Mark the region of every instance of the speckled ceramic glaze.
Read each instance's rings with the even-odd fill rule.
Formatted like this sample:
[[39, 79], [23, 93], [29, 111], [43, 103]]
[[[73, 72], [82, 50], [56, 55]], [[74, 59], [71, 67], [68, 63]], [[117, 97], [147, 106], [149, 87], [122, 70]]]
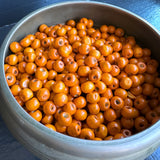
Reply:
[[24, 146], [38, 157], [45, 160], [90, 160], [88, 159], [97, 160], [142, 160], [151, 154], [160, 144], [160, 122], [157, 123], [143, 132], [139, 133], [128, 138], [111, 141], [91, 141], [74, 138], [52, 131], [30, 117], [18, 104], [10, 92], [6, 82], [5, 81], [4, 66], [3, 68], [5, 58], [9, 53], [9, 44], [13, 41], [18, 41], [26, 35], [35, 32], [40, 24], [45, 23], [48, 25], [52, 25], [65, 22], [69, 19], [78, 19], [82, 17], [92, 18], [97, 25], [110, 24], [124, 28], [127, 34], [135, 36], [141, 45], [145, 46], [151, 49], [154, 57], [155, 58], [160, 60], [159, 48], [160, 42], [160, 33], [143, 19], [123, 9], [107, 4], [95, 2], [66, 2], [68, 3], [63, 3], [51, 5], [38, 10], [28, 15], [18, 22], [8, 34], [0, 50], [0, 92], [1, 100], [0, 108], [1, 114], [5, 122], [12, 133]]

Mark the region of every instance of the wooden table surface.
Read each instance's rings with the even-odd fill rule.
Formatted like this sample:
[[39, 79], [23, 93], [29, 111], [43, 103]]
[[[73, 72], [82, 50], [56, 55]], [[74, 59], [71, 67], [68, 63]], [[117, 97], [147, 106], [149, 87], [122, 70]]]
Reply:
[[[23, 17], [29, 13], [41, 7], [51, 4], [59, 2], [64, 2], [64, 0], [25, 0], [27, 1], [21, 0], [0, 0], [0, 46], [8, 32], [16, 23], [18, 21]], [[140, 16], [146, 20], [150, 23], [156, 28], [160, 31], [160, 0], [99, 0], [99, 2], [103, 2], [119, 6], [120, 7], [124, 8]], [[5, 123], [3, 121], [0, 116], [0, 160], [38, 160], [38, 158], [37, 158], [29, 152], [14, 138], [6, 127]], [[153, 154], [146, 159], [147, 160], [160, 160], [160, 148], [158, 148]]]

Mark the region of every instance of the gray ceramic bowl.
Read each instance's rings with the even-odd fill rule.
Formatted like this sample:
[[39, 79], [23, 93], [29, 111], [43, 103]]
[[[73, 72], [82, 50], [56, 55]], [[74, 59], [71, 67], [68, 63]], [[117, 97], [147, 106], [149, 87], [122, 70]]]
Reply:
[[151, 49], [154, 57], [160, 60], [160, 54], [158, 55], [160, 40], [160, 33], [143, 19], [123, 9], [111, 5], [94, 2], [68, 2], [48, 6], [38, 10], [28, 15], [16, 24], [8, 34], [1, 48], [0, 55], [0, 95], [2, 100], [0, 106], [1, 114], [5, 122], [12, 133], [23, 145], [41, 159], [46, 159], [51, 160], [55, 159], [64, 160], [82, 160], [91, 159], [95, 160], [99, 159], [112, 160], [136, 160], [134, 159], [142, 160], [151, 154], [160, 144], [160, 122], [159, 122], [142, 132], [125, 139], [110, 141], [92, 141], [79, 139], [70, 137], [50, 130], [30, 117], [18, 104], [10, 92], [5, 80], [4, 67], [4, 59], [9, 53], [9, 46], [10, 42], [19, 40], [26, 35], [35, 32], [40, 24], [45, 23], [49, 25], [63, 23], [69, 19], [77, 19], [83, 17], [92, 18], [97, 25], [106, 24], [110, 24], [124, 28], [128, 35], [134, 35], [139, 42], [145, 46]]

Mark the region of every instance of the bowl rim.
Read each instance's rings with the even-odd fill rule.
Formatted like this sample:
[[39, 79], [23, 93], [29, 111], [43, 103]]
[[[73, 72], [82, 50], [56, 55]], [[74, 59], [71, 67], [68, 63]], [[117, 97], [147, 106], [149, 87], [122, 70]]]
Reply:
[[45, 135], [49, 136], [51, 138], [57, 138], [57, 139], [65, 141], [66, 143], [71, 142], [74, 144], [86, 145], [90, 147], [94, 145], [94, 146], [98, 147], [102, 147], [102, 146], [106, 149], [107, 146], [111, 146], [117, 148], [123, 144], [127, 146], [133, 145], [134, 148], [138, 148], [139, 151], [139, 147], [135, 146], [134, 143], [142, 141], [140, 142], [142, 143], [136, 143], [143, 148], [145, 147], [141, 144], [143, 144], [147, 147], [154, 142], [156, 142], [158, 137], [160, 138], [159, 134], [153, 136], [153, 131], [154, 129], [154, 133], [160, 133], [160, 121], [155, 124], [152, 126], [141, 132], [126, 138], [112, 141], [96, 141], [92, 140], [92, 141], [76, 138], [65, 135], [58, 132], [54, 132], [35, 120], [30, 116], [28, 114], [15, 100], [13, 95], [11, 93], [7, 84], [5, 80], [4, 65], [5, 52], [6, 52], [9, 45], [9, 42], [11, 38], [16, 31], [21, 25], [32, 17], [41, 12], [49, 9], [52, 8], [64, 5], [77, 4], [92, 4], [117, 9], [125, 13], [126, 14], [128, 14], [141, 21], [154, 31], [160, 38], [160, 31], [159, 31], [153, 26], [151, 24], [141, 17], [132, 12], [117, 6], [111, 4], [93, 1], [66, 1], [68, 2], [63, 2], [51, 4], [47, 6], [37, 9], [27, 15], [19, 21], [16, 24], [10, 31], [7, 35], [3, 42], [1, 46], [0, 52], [1, 56], [0, 61], [4, 63], [0, 63], [1, 67], [0, 72], [0, 79], [1, 83], [0, 87], [1, 89], [2, 95], [5, 101], [11, 101], [14, 107], [10, 106], [9, 105], [9, 110], [13, 113], [14, 111], [17, 115], [16, 116], [23, 120], [27, 125], [33, 128], [37, 128], [37, 132], [41, 132]]

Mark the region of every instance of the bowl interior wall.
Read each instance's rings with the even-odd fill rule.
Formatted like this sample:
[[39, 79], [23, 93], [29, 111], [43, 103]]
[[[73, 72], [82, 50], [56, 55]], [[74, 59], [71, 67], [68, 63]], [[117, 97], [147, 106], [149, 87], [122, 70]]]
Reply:
[[160, 37], [154, 30], [150, 29], [149, 25], [145, 24], [142, 19], [135, 18], [135, 17], [122, 10], [114, 8], [111, 6], [106, 7], [102, 4], [96, 4], [98, 5], [86, 3], [85, 5], [80, 3], [76, 4], [68, 4], [68, 5], [52, 7], [47, 10], [47, 13], [45, 9], [41, 12], [34, 14], [29, 20], [25, 21], [13, 35], [9, 42], [16, 41], [20, 40], [22, 38], [26, 35], [28, 34], [35, 33], [37, 30], [39, 25], [44, 23], [48, 25], [53, 25], [61, 23], [61, 24], [65, 22], [70, 19], [74, 19], [77, 20], [82, 17], [85, 17], [93, 19], [95, 26], [101, 25], [104, 24], [110, 25], [114, 25], [117, 27], [122, 27], [125, 31], [127, 35], [131, 35], [136, 37], [136, 39], [142, 47], [150, 48], [152, 52], [154, 58], [159, 59], [160, 59], [160, 54], [158, 54], [159, 46], [157, 46], [157, 40], [160, 44]]

